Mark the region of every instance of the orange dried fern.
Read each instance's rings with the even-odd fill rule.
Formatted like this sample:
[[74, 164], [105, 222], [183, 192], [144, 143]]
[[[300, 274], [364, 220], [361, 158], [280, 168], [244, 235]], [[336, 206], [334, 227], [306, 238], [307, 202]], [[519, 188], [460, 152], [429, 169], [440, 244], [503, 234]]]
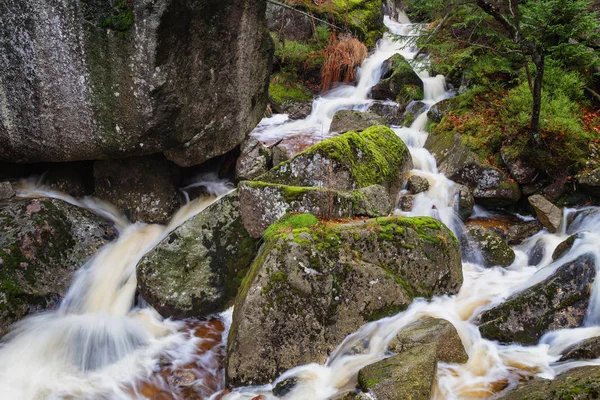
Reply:
[[368, 54], [368, 50], [366, 46], [357, 39], [349, 36], [341, 36], [338, 38], [336, 34], [332, 32], [329, 44], [326, 48], [322, 50], [323, 62], [321, 70], [321, 90], [327, 90], [335, 86], [342, 81], [346, 83], [356, 80], [356, 76], [355, 72], [356, 68], [360, 66]]

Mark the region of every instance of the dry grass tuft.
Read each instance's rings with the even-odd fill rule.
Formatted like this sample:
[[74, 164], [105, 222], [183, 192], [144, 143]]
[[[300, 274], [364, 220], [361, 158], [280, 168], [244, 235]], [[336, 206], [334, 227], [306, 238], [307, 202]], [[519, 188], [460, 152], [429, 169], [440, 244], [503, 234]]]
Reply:
[[357, 39], [349, 36], [341, 36], [338, 38], [336, 34], [332, 33], [330, 37], [329, 45], [321, 51], [324, 59], [321, 70], [322, 81], [321, 82], [321, 90], [327, 90], [335, 86], [342, 81], [346, 83], [356, 80], [356, 76], [355, 72], [356, 68], [360, 66], [368, 54], [368, 50], [366, 46]]

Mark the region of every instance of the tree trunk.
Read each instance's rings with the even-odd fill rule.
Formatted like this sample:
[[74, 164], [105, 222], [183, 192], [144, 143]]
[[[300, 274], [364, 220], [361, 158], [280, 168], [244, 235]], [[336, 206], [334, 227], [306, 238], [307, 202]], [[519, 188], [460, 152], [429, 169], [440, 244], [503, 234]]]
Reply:
[[531, 134], [536, 144], [539, 145], [542, 143], [539, 125], [541, 111], [542, 97], [542, 88], [544, 72], [544, 55], [538, 55], [533, 57], [533, 60], [536, 67], [536, 71], [533, 90], [533, 104], [531, 122]]

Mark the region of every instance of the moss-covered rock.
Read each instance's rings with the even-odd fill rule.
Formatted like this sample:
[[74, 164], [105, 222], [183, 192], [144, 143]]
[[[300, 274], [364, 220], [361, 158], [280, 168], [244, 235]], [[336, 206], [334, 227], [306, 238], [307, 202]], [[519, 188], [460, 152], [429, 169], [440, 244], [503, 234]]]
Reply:
[[408, 306], [414, 297], [429, 297], [442, 294], [456, 293], [462, 283], [462, 271], [458, 244], [450, 231], [438, 221], [430, 218], [411, 218], [389, 217], [341, 224], [314, 224], [314, 220], [304, 221], [308, 226], [295, 229], [285, 223], [269, 233], [263, 246], [256, 258], [237, 298], [228, 344], [226, 367], [227, 383], [232, 386], [267, 383], [287, 369], [310, 362], [324, 362], [331, 351], [348, 335], [365, 323], [399, 312]]
[[370, 365], [360, 370], [358, 376], [359, 387], [363, 390], [371, 393], [379, 400], [431, 400], [437, 371], [436, 349], [434, 344], [422, 344], [400, 354], [380, 361]]
[[439, 171], [454, 181], [469, 187], [477, 203], [490, 207], [498, 207], [516, 203], [520, 199], [521, 195], [518, 183], [509, 178], [504, 172], [492, 166], [483, 160], [466, 146], [460, 135], [454, 132], [440, 132], [430, 134], [424, 146], [435, 156]]
[[388, 345], [388, 350], [394, 353], [401, 353], [419, 346], [431, 344], [435, 346], [436, 361], [449, 363], [464, 363], [468, 361], [468, 356], [465, 351], [464, 347], [456, 329], [450, 322], [442, 319], [427, 317], [423, 317], [402, 329]]
[[576, 239], [578, 239], [580, 235], [579, 234], [575, 234], [570, 236], [558, 245], [555, 249], [552, 255], [552, 260], [556, 260], [566, 253], [572, 248], [574, 243]]
[[351, 131], [355, 131], [357, 132], [362, 131], [372, 126], [381, 125], [385, 125], [386, 121], [376, 114], [369, 112], [363, 112], [351, 110], [342, 110], [335, 113], [330, 128], [330, 132], [335, 132], [341, 134]]
[[420, 100], [424, 98], [423, 86], [423, 82], [406, 59], [400, 55], [394, 55], [384, 63], [384, 67], [388, 71], [382, 75], [382, 79], [372, 89], [371, 95], [373, 99], [380, 100], [393, 100], [397, 102], [404, 111], [411, 101]]
[[8, 326], [29, 313], [56, 307], [65, 294], [73, 273], [78, 269], [103, 245], [116, 238], [116, 232], [111, 223], [96, 216], [92, 213], [59, 200], [41, 198], [43, 199], [23, 200], [16, 199], [0, 202], [0, 336], [6, 333]]
[[587, 313], [592, 287], [597, 272], [592, 257], [582, 256], [576, 260], [559, 267], [555, 273], [541, 282], [523, 291], [512, 296], [500, 305], [482, 314], [480, 318], [480, 331], [483, 337], [505, 343], [515, 342], [527, 345], [532, 345], [537, 343], [542, 335], [548, 331], [566, 328], [572, 328], [581, 326]]
[[540, 378], [536, 378], [531, 381], [526, 381], [521, 384], [514, 390], [498, 398], [501, 400], [590, 400], [600, 398], [600, 367], [596, 366], [585, 366], [568, 371], [552, 380], [548, 380]]
[[237, 192], [233, 192], [190, 219], [173, 231], [169, 235], [141, 260], [137, 267], [138, 289], [143, 298], [147, 301], [164, 316], [185, 317], [198, 317], [222, 310], [236, 295], [240, 284], [246, 273], [255, 253], [256, 240], [251, 238], [242, 225]]
[[261, 181], [293, 186], [317, 187], [338, 190], [354, 190], [377, 184], [381, 185], [387, 189], [391, 196], [395, 197], [403, 185], [405, 172], [412, 168], [412, 159], [407, 147], [397, 135], [390, 129], [384, 126], [375, 126], [360, 132], [349, 132], [343, 135], [331, 138], [314, 145], [297, 155], [289, 161], [282, 163], [257, 179]]
[[352, 191], [338, 191], [313, 187], [302, 187], [273, 184], [257, 181], [244, 181], [239, 184], [239, 188], [242, 218], [245, 227], [253, 237], [260, 237], [267, 228], [287, 213], [308, 213], [326, 218], [349, 218], [357, 216], [377, 217], [386, 216], [392, 211], [392, 201], [385, 188], [379, 185], [375, 185]]
[[483, 227], [475, 225], [471, 225], [466, 227], [466, 232], [473, 251], [477, 251], [481, 253], [483, 259], [484, 265], [489, 267], [496, 266], [508, 267], [514, 262], [515, 256], [514, 252], [499, 235], [492, 231]]

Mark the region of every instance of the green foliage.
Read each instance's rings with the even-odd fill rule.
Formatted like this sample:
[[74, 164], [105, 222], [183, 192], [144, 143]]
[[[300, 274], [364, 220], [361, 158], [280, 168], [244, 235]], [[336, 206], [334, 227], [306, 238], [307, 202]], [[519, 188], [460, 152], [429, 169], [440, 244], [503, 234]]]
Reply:
[[311, 91], [298, 81], [298, 77], [290, 73], [280, 73], [272, 76], [269, 86], [269, 94], [274, 101], [279, 104], [282, 104], [287, 101], [306, 101], [311, 100], [313, 96]]
[[127, 1], [123, 0], [116, 5], [113, 11], [112, 15], [108, 17], [101, 21], [100, 25], [102, 28], [109, 29], [113, 30], [123, 35], [124, 35], [129, 31], [133, 24], [134, 20], [133, 10], [129, 5]]

